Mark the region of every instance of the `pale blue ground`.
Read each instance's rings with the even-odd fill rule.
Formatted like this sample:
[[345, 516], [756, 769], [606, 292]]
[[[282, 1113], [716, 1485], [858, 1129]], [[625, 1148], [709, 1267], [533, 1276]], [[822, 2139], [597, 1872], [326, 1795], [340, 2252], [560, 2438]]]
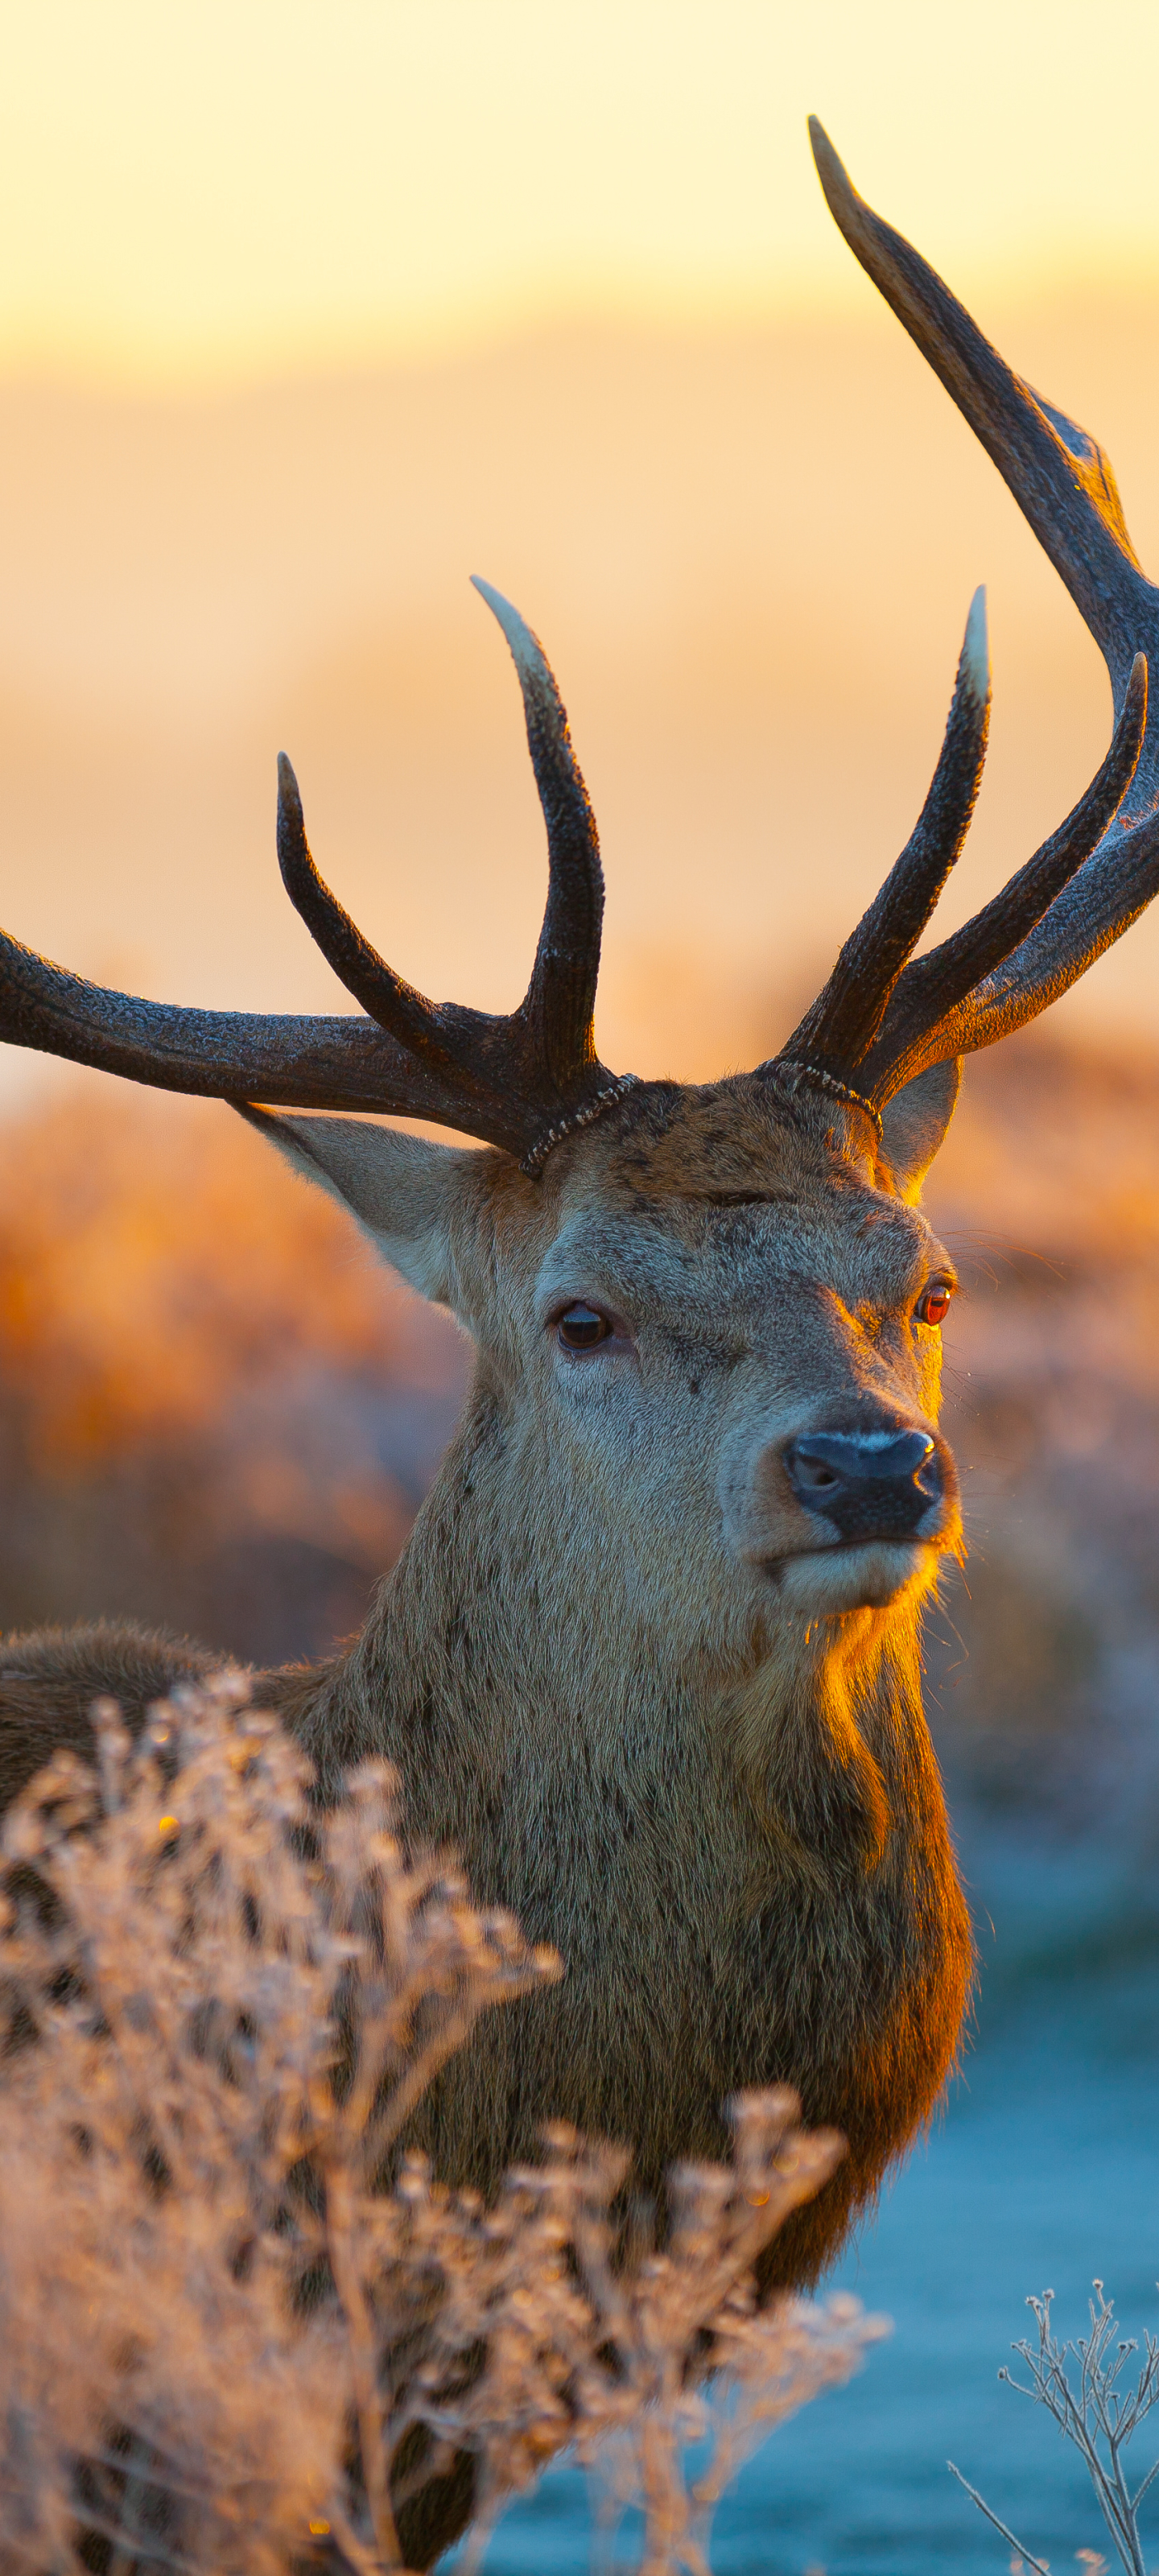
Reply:
[[[941, 2126], [903, 2172], [838, 2279], [895, 2320], [892, 2340], [871, 2353], [862, 2378], [817, 2403], [770, 2439], [719, 2512], [712, 2551], [714, 2576], [797, 2576], [821, 2566], [828, 2576], [924, 2576], [946, 2567], [963, 2576], [1003, 2576], [1011, 2555], [945, 2470], [951, 2456], [1028, 2545], [1058, 2572], [1075, 2566], [1076, 2549], [1102, 2547], [1106, 2537], [1084, 2474], [1045, 2415], [996, 2381], [1011, 2340], [1027, 2330], [1026, 2292], [1054, 2288], [1059, 2331], [1082, 2329], [1091, 2276], [1102, 2275], [1126, 2330], [1159, 2329], [1159, 1878], [1149, 1854], [1035, 1853], [987, 1834], [967, 1836], [965, 1853], [984, 1954], [982, 2002], [974, 2051]], [[487, 2555], [487, 2576], [583, 2576], [590, 2563], [585, 2481], [564, 2465], [504, 2519]], [[1137, 2445], [1139, 2475], [1159, 2448], [1159, 2408], [1152, 2451], [1145, 2427]], [[1159, 2570], [1159, 2485], [1148, 2527]], [[621, 2563], [635, 2564], [626, 2531]]]

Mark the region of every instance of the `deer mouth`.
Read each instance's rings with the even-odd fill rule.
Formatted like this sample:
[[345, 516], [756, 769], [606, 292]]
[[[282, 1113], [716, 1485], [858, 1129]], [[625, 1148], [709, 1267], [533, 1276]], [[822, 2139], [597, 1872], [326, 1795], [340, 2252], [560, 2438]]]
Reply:
[[927, 1591], [934, 1584], [941, 1558], [956, 1545], [960, 1530], [959, 1484], [951, 1451], [938, 1434], [904, 1421], [800, 1434], [781, 1453], [781, 1464], [795, 1504], [795, 1526], [787, 1548], [765, 1562], [786, 1607], [801, 1607], [807, 1616], [889, 1606]]
[[726, 1478], [723, 1494], [726, 1533], [737, 1555], [765, 1579], [786, 1611], [810, 1617], [883, 1606], [930, 1589], [943, 1556], [957, 1548], [961, 1531], [958, 1479], [952, 1451], [932, 1426], [883, 1409], [808, 1428], [767, 1444], [741, 1464], [735, 1485]]
[[762, 1570], [774, 1585], [784, 1610], [810, 1618], [840, 1615], [861, 1609], [883, 1609], [922, 1595], [934, 1585], [946, 1545], [936, 1539], [874, 1536], [855, 1540], [836, 1540], [764, 1560]]

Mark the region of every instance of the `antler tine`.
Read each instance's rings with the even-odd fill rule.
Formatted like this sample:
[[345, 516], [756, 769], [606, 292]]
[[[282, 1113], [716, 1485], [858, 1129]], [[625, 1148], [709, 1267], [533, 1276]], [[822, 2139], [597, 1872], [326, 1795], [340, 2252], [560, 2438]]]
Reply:
[[278, 754], [277, 849], [281, 876], [289, 897], [337, 976], [375, 1021], [411, 1053], [448, 1074], [463, 1071], [441, 1025], [437, 1008], [393, 971], [379, 955], [320, 877], [307, 842], [299, 785], [287, 755]]
[[567, 718], [552, 670], [540, 642], [510, 601], [482, 577], [472, 576], [473, 584], [498, 621], [509, 646], [521, 686], [530, 754], [547, 832], [549, 863], [549, 892], [535, 962], [520, 1016], [537, 1030], [549, 1078], [563, 1095], [595, 1064], [593, 1017], [600, 958], [604, 889], [597, 828], [586, 786], [573, 750]]
[[980, 785], [988, 734], [990, 691], [985, 592], [980, 586], [971, 603], [945, 735], [934, 776], [914, 832], [879, 893], [844, 946], [826, 986], [781, 1052], [786, 1059], [816, 1061], [841, 1080], [850, 1080], [873, 1042], [896, 984], [963, 847]]
[[[503, 1018], [430, 1002], [382, 959], [319, 875], [307, 840], [300, 794], [293, 767], [284, 753], [278, 756], [277, 845], [281, 877], [292, 902], [338, 977], [380, 1027], [441, 1082], [454, 1100], [473, 1103], [485, 1121], [473, 1130], [493, 1141], [506, 1141], [520, 1085], [513, 1077], [512, 1048], [503, 1039], [511, 1024]], [[527, 1110], [533, 1105], [524, 1100], [523, 1151], [528, 1141]]]
[[[1047, 946], [1056, 966], [1060, 963], [1058, 910], [1063, 889], [1082, 872], [1081, 916], [1090, 912], [1089, 856], [1104, 837], [1127, 792], [1136, 769], [1147, 721], [1148, 675], [1145, 657], [1136, 655], [1122, 711], [1108, 754], [1091, 784], [1070, 815], [999, 894], [957, 933], [906, 967], [895, 987], [877, 1039], [858, 1069], [858, 1084], [874, 1097], [887, 1098], [922, 1068], [951, 1054], [970, 1051], [992, 1039], [967, 1035], [979, 1021], [977, 988], [988, 978], [1018, 1007], [1010, 1026], [1030, 1017], [1061, 989], [1056, 983], [1033, 1006], [1020, 991], [1023, 978], [1018, 966], [1036, 926], [1053, 925]], [[996, 991], [985, 1013], [995, 1039], [1004, 1034]], [[1115, 850], [1129, 850], [1148, 827], [1141, 825], [1113, 845]], [[1098, 952], [1094, 948], [1065, 978], [1072, 982]], [[1099, 941], [1104, 946], [1118, 932], [1108, 931]], [[994, 971], [1005, 963], [1007, 973], [999, 979]], [[1159, 851], [1158, 828], [1149, 835]]]
[[928, 1062], [980, 1049], [1008, 1035], [1054, 1002], [1127, 930], [1159, 892], [1159, 816], [1151, 816], [1113, 840], [1086, 863], [1003, 967], [977, 986], [940, 1028], [937, 1055], [927, 1055]]
[[[1159, 593], [1142, 573], [1127, 532], [1112, 468], [1096, 441], [1015, 375], [929, 264], [859, 197], [819, 120], [810, 118], [810, 134], [818, 173], [830, 211], [851, 249], [910, 334], [995, 463], [1078, 607], [1108, 663], [1117, 710], [1121, 704], [1135, 653], [1142, 648], [1153, 663], [1159, 654]], [[1153, 786], [1154, 747], [1137, 782], [1136, 805]]]
[[[46, 1052], [158, 1088], [233, 1101], [258, 1100], [286, 1107], [360, 1111], [424, 1117], [488, 1137], [488, 1126], [463, 1113], [452, 1086], [415, 1061], [371, 1020], [356, 1016], [263, 1015], [161, 1004], [94, 985], [0, 933], [0, 1034], [5, 1042]], [[513, 1138], [511, 1150], [524, 1150], [520, 1138]]]
[[370, 1015], [367, 1019], [207, 1012], [143, 1001], [95, 986], [40, 958], [0, 932], [0, 1036], [163, 1088], [250, 1103], [424, 1117], [483, 1139], [518, 1157], [529, 1176], [538, 1175], [553, 1144], [588, 1121], [630, 1086], [598, 1063], [591, 1038], [603, 895], [596, 829], [556, 686], [541, 647], [507, 600], [479, 582], [511, 644], [523, 690], [529, 741], [549, 836], [550, 882], [546, 913], [529, 990], [516, 1012], [499, 1016], [428, 1000], [387, 966], [320, 877], [309, 849], [297, 781], [285, 755], [280, 756], [277, 839], [282, 876], [291, 899], [338, 976]]
[[[875, 1116], [894, 1093], [927, 1066], [992, 1043], [1045, 1008], [1118, 937], [1159, 888], [1159, 734], [1147, 687], [1148, 658], [1159, 651], [1159, 592], [1143, 575], [1128, 538], [1111, 467], [1097, 444], [1014, 375], [926, 261], [859, 198], [818, 120], [809, 119], [815, 159], [828, 205], [844, 237], [939, 376], [991, 456], [1078, 606], [1108, 663], [1117, 715], [1113, 744], [1093, 783], [1069, 817], [995, 900], [947, 942], [901, 968], [883, 1005], [870, 986], [861, 1026], [872, 1020], [874, 1035], [857, 1056], [830, 1050], [859, 1026], [855, 999], [835, 1028], [824, 994], [777, 1059], [789, 1071], [843, 1092]], [[838, 963], [854, 979], [859, 941], [889, 894], [891, 879]]]

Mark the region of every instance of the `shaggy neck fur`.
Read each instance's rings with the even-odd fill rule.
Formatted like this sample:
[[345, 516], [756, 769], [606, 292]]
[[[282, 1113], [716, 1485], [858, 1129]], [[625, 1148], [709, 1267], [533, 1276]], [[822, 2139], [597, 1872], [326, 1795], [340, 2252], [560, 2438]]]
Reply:
[[641, 2184], [656, 2192], [672, 2156], [721, 2153], [720, 2103], [735, 2089], [787, 2079], [801, 2090], [807, 2119], [841, 2127], [851, 2152], [824, 2196], [776, 2240], [773, 2278], [814, 2275], [891, 2158], [928, 2115], [953, 2054], [970, 1974], [970, 1938], [920, 1697], [916, 1604], [804, 1625], [769, 1619], [708, 1644], [650, 1593], [617, 1550], [570, 1549], [542, 1490], [534, 1490], [486, 1372], [405, 1553], [356, 1645], [330, 1667], [266, 1678], [260, 1694], [283, 1708], [330, 1787], [353, 1760], [385, 1751], [402, 1769], [415, 1836], [455, 1845], [479, 1900], [511, 1906], [530, 1936], [559, 1948], [567, 1974], [555, 1993], [497, 2015], [445, 2073], [416, 2135], [449, 2178], [492, 2189], [510, 2160], [536, 2155], [542, 2123], [553, 2116], [634, 2143]]

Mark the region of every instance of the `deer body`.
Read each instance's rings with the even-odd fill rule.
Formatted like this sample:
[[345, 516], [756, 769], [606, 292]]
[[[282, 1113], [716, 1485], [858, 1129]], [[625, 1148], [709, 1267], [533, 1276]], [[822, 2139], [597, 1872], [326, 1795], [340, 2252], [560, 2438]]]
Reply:
[[[939, 947], [912, 954], [965, 840], [985, 750], [990, 688], [980, 593], [970, 616], [943, 748], [914, 834], [808, 1013], [776, 1059], [704, 1090], [615, 1076], [595, 1055], [592, 1021], [603, 899], [596, 830], [549, 665], [516, 611], [488, 590], [518, 668], [550, 856], [548, 909], [526, 998], [506, 1019], [425, 1001], [375, 953], [316, 873], [289, 764], [281, 773], [279, 856], [289, 894], [363, 1012], [325, 1021], [197, 1012], [98, 990], [0, 937], [0, 1031], [134, 1078], [231, 1100], [303, 1174], [335, 1193], [412, 1286], [452, 1309], [477, 1346], [476, 1378], [457, 1440], [361, 1638], [328, 1665], [257, 1677], [316, 1763], [322, 1794], [368, 1753], [400, 1764], [415, 1835], [458, 1847], [478, 1898], [506, 1903], [567, 1962], [555, 1996], [490, 2017], [431, 2093], [417, 2130], [447, 2177], [489, 2189], [552, 2116], [628, 2141], [649, 2189], [673, 2158], [717, 2150], [721, 2099], [739, 2086], [790, 2080], [809, 2118], [844, 2130], [850, 2152], [822, 2196], [776, 2239], [774, 2279], [810, 2279], [933, 2103], [953, 2056], [970, 1975], [969, 1929], [918, 1689], [920, 1607], [962, 1536], [954, 1462], [937, 1429], [940, 1327], [955, 1277], [916, 1202], [956, 1100], [962, 1057], [1048, 1007], [1159, 890], [1159, 737], [1148, 716], [1147, 656], [1159, 650], [1159, 597], [1135, 563], [1106, 458], [1015, 378], [926, 264], [859, 201], [821, 133], [814, 144], [828, 201], [845, 235], [988, 447], [1106, 654], [1117, 715], [1108, 757], [1070, 816], [992, 902]], [[8, 1796], [57, 1743], [85, 1744], [92, 1696], [110, 1690], [132, 1716], [205, 1657], [124, 1629], [16, 1640], [0, 1649], [0, 1793]], [[418, 1116], [484, 1140], [480, 1153], [345, 1117], [273, 1114], [259, 1104]], [[467, 2494], [461, 2479], [420, 2563], [462, 2526]]]
[[[552, 2115], [632, 2142], [644, 2185], [655, 2190], [673, 2153], [717, 2152], [720, 2105], [731, 2088], [794, 2073], [809, 2115], [841, 2126], [852, 2150], [828, 2194], [776, 2242], [779, 2261], [812, 2273], [901, 2141], [928, 2113], [955, 2048], [971, 1947], [918, 1687], [918, 1604], [958, 1526], [956, 1497], [937, 1506], [933, 1541], [832, 1549], [783, 1476], [781, 1447], [806, 1422], [934, 1407], [938, 1334], [909, 1320], [908, 1305], [942, 1255], [921, 1219], [852, 1175], [808, 1126], [785, 1126], [740, 1085], [656, 1102], [657, 1137], [642, 1137], [648, 1099], [627, 1105], [561, 1155], [538, 1190], [489, 1154], [457, 1156], [453, 1260], [459, 1306], [480, 1336], [480, 1362], [464, 1422], [405, 1552], [359, 1641], [325, 1673], [264, 1680], [323, 1772], [383, 1748], [401, 1765], [416, 1831], [461, 1849], [472, 1885], [562, 1952], [567, 1974], [556, 1994], [510, 2014], [450, 2068], [431, 2106], [428, 2140], [442, 2167], [487, 2188]], [[635, 1311], [623, 1353], [564, 1356], [541, 1321], [576, 1287]], [[828, 1609], [834, 1585], [883, 1603]], [[876, 1337], [853, 1320], [871, 1304]], [[905, 1323], [882, 1322], [899, 1294]]]
[[[567, 1965], [561, 1987], [489, 2020], [438, 2080], [414, 2133], [447, 2176], [490, 2191], [513, 2159], [532, 2158], [551, 2116], [632, 2143], [641, 2184], [656, 2191], [673, 2156], [719, 2152], [722, 2102], [737, 2087], [792, 2079], [811, 2119], [841, 2127], [851, 2151], [825, 2192], [775, 2240], [770, 2277], [811, 2278], [936, 2097], [955, 2045], [970, 1971], [970, 1937], [919, 1693], [919, 1605], [960, 1528], [953, 1464], [935, 1432], [940, 1335], [914, 1309], [949, 1262], [922, 1217], [812, 1102], [786, 1107], [750, 1078], [698, 1092], [648, 1085], [559, 1152], [539, 1184], [498, 1154], [461, 1151], [339, 1122], [285, 1121], [277, 1140], [301, 1162], [327, 1151], [332, 1175], [375, 1237], [452, 1306], [477, 1339], [479, 1362], [464, 1419], [404, 1554], [356, 1644], [328, 1665], [260, 1676], [256, 1695], [281, 1713], [315, 1762], [324, 1796], [357, 1760], [386, 1753], [402, 1770], [413, 1833], [459, 1850], [476, 1896], [509, 1906]], [[794, 1490], [785, 1447], [835, 1423], [925, 1425], [940, 1490], [914, 1492], [907, 1535], [846, 1541]], [[79, 1673], [72, 1722], [81, 1746], [94, 1680], [142, 1711], [170, 1674], [128, 1635]], [[0, 1650], [0, 1707], [30, 1768], [29, 1696], [39, 1672], [59, 1720], [60, 1645]], [[562, 1349], [552, 1318], [582, 1297], [599, 1298], [618, 1328], [588, 1352]]]

